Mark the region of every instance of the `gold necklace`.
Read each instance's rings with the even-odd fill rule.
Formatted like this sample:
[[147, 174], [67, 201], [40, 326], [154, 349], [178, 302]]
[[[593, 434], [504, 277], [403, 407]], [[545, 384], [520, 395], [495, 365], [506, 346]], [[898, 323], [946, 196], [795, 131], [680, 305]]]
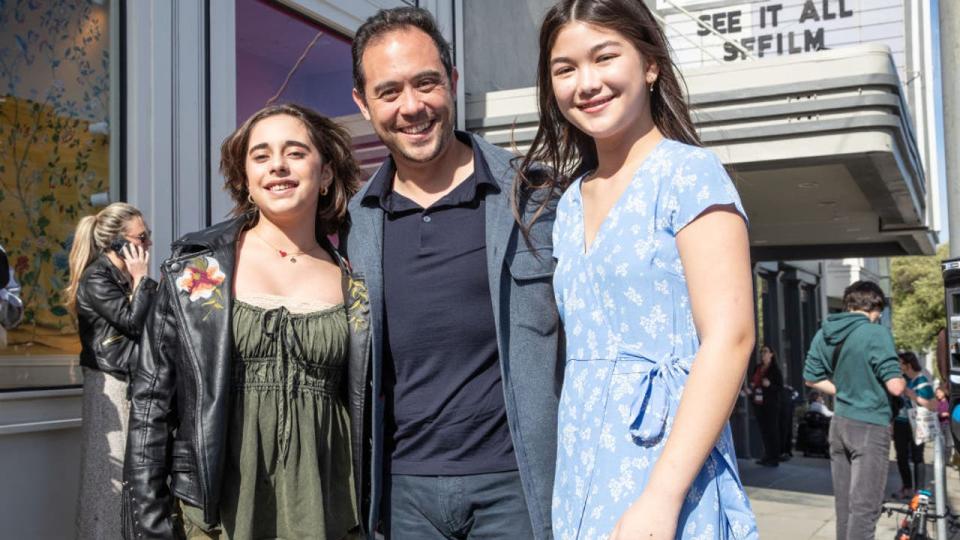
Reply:
[[249, 230], [261, 241], [269, 247], [277, 252], [281, 258], [285, 258], [290, 257], [290, 263], [296, 263], [297, 261], [296, 256], [301, 255], [305, 255], [321, 246], [318, 245], [313, 247], [305, 251], [300, 251], [293, 253], [278, 248], [269, 242], [264, 238], [254, 229]]

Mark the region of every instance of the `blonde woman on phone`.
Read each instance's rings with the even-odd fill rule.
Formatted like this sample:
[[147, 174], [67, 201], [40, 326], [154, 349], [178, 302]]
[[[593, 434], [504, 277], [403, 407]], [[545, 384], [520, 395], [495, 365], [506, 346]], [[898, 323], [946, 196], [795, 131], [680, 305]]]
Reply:
[[127, 382], [135, 365], [141, 332], [158, 284], [148, 276], [150, 232], [141, 212], [128, 203], [116, 202], [94, 215], [83, 217], [76, 228], [69, 258], [70, 281], [66, 290], [67, 304], [76, 313], [81, 344], [80, 362], [84, 376], [81, 475], [77, 523], [78, 539], [115, 537], [119, 530], [120, 488], [128, 419]]

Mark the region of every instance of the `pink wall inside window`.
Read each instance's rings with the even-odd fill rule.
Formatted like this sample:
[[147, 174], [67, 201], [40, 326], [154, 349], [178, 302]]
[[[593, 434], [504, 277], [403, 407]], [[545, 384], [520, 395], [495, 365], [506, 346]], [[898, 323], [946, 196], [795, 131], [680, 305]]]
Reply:
[[[280, 91], [279, 103], [292, 102], [307, 106], [327, 116], [339, 116], [358, 113], [357, 109], [351, 98], [352, 78], [351, 41], [326, 27], [266, 0], [237, 0], [236, 7], [237, 95], [237, 119], [238, 125], [266, 104], [267, 100]], [[318, 32], [323, 32], [322, 36], [307, 53], [303, 61], [295, 68], [296, 63]], [[284, 81], [291, 72], [290, 79], [284, 88]]]

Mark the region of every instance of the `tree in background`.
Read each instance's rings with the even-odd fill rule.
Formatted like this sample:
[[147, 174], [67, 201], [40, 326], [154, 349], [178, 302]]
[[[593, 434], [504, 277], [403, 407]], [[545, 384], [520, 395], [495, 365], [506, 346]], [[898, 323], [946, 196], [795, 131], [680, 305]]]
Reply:
[[892, 325], [897, 348], [919, 352], [932, 350], [936, 343], [936, 334], [945, 324], [944, 290], [940, 262], [948, 257], [948, 245], [940, 245], [935, 256], [915, 256], [893, 258], [891, 264], [891, 273], [892, 295], [894, 303], [892, 308], [893, 318]]

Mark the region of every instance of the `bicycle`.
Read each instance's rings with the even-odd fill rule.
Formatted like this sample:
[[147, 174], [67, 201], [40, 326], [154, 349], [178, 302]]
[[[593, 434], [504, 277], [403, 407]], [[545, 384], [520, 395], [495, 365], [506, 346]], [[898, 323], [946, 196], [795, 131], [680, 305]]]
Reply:
[[930, 504], [931, 500], [931, 492], [925, 489], [918, 491], [904, 508], [888, 504], [882, 505], [882, 511], [889, 517], [895, 513], [904, 514], [893, 540], [930, 540], [928, 529], [928, 523], [941, 519], [946, 519], [950, 530], [948, 537], [952, 537], [954, 532], [960, 527], [956, 520], [957, 516], [948, 511], [942, 515], [937, 514]]

